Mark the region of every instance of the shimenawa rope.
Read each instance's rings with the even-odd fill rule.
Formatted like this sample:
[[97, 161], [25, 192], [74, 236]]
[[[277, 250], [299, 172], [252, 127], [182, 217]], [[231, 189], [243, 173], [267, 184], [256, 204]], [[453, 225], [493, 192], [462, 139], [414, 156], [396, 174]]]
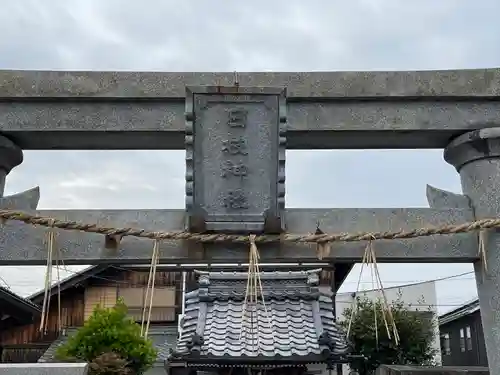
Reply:
[[[119, 238], [126, 236], [164, 240], [189, 240], [201, 242], [230, 242], [249, 243], [249, 236], [233, 234], [217, 234], [195, 233], [183, 231], [173, 232], [151, 231], [135, 228], [121, 228], [105, 227], [92, 224], [57, 219], [30, 214], [20, 211], [0, 210], [0, 219], [18, 221], [33, 225], [37, 225], [67, 230], [75, 230], [106, 235]], [[386, 239], [386, 240], [407, 239], [427, 236], [465, 233], [473, 231], [495, 228], [500, 228], [500, 219], [483, 219], [475, 221], [454, 225], [448, 225], [390, 232], [372, 232], [328, 234], [324, 233], [318, 234], [301, 234], [259, 235], [254, 238], [255, 243], [284, 242], [319, 243], [368, 241]]]

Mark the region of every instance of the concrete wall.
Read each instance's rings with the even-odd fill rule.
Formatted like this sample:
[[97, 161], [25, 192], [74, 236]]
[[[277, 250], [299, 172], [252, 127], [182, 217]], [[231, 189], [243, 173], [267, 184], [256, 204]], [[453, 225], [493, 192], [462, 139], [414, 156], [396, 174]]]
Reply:
[[[437, 307], [437, 298], [435, 282], [421, 283], [403, 286], [388, 288], [384, 288], [389, 303], [396, 300], [400, 300], [411, 309], [422, 311], [432, 311], [434, 315], [435, 325], [434, 341], [433, 346], [437, 351], [434, 360], [437, 365], [441, 365], [441, 355], [439, 333]], [[336, 315], [339, 320], [343, 319], [344, 310], [352, 306], [355, 296], [353, 293], [344, 293], [336, 295]], [[381, 298], [380, 291], [377, 290], [359, 291], [358, 294], [361, 298], [366, 297], [370, 299], [376, 299]], [[346, 364], [343, 369], [343, 375], [348, 374], [349, 369]]]

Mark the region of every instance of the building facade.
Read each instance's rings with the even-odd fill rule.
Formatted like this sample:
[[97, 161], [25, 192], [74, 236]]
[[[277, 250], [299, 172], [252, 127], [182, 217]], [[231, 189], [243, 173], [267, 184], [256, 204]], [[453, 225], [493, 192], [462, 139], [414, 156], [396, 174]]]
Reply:
[[[129, 309], [130, 317], [141, 321], [149, 275], [149, 267], [128, 265], [124, 267], [109, 265], [97, 265], [81, 271], [53, 286], [50, 290], [50, 307], [45, 331], [40, 331], [41, 306], [44, 298], [44, 290], [26, 298], [22, 298], [2, 288], [0, 290], [0, 362], [18, 363], [35, 362], [52, 362], [58, 346], [62, 344], [83, 325], [97, 305], [104, 307], [113, 307], [118, 298], [122, 298]], [[184, 295], [198, 288], [198, 275], [192, 270], [166, 266], [158, 266], [155, 281], [155, 289], [149, 334], [159, 354], [154, 368], [148, 371], [147, 375], [165, 374], [164, 361], [175, 346], [178, 334], [179, 317], [183, 315], [185, 302]], [[319, 284], [330, 290], [341, 284], [352, 266], [344, 267], [325, 269], [319, 274]], [[57, 294], [61, 292], [61, 313], [59, 317], [58, 300]]]
[[478, 299], [471, 302], [440, 316], [439, 321], [439, 326], [441, 339], [442, 359], [443, 365], [450, 366], [488, 366], [483, 330], [481, 320], [479, 304]]

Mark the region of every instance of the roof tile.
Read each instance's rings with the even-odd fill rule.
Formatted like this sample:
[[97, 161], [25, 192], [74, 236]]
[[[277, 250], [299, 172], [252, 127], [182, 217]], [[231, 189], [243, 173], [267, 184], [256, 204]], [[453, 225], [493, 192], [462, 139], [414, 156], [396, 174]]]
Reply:
[[260, 276], [263, 288], [264, 302], [248, 305], [244, 314], [246, 280], [246, 273], [200, 273], [200, 288], [186, 295], [186, 304], [185, 315], [181, 324], [181, 334], [174, 357], [187, 357], [194, 355], [205, 357], [283, 357], [335, 355], [340, 356], [347, 354], [347, 345], [335, 322], [332, 299], [326, 295], [321, 294], [317, 286], [319, 270], [295, 272], [262, 272]]

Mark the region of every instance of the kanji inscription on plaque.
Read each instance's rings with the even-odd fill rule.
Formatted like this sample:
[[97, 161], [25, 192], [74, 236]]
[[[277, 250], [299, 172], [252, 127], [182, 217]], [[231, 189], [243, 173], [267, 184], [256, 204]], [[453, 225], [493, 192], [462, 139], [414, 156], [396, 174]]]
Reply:
[[237, 189], [235, 190], [228, 190], [223, 197], [223, 203], [225, 207], [232, 209], [248, 209], [248, 202], [247, 195], [245, 191], [241, 189]]
[[248, 113], [246, 109], [242, 108], [231, 108], [233, 109], [229, 109], [228, 114], [229, 114], [228, 125], [231, 127], [239, 127], [243, 128], [246, 127]]
[[284, 199], [286, 134], [285, 91], [280, 88], [246, 88], [198, 87], [187, 88], [186, 109], [186, 191], [187, 229], [194, 231], [254, 232], [278, 233], [284, 229]]
[[247, 167], [244, 163], [240, 162], [236, 162], [236, 163], [229, 160], [222, 163], [221, 168], [221, 176], [224, 177], [232, 176], [243, 177], [247, 176], [248, 172], [248, 168]]
[[222, 141], [222, 151], [232, 155], [238, 155], [236, 154], [246, 155], [248, 154], [246, 141], [245, 138], [241, 137], [237, 137]]

